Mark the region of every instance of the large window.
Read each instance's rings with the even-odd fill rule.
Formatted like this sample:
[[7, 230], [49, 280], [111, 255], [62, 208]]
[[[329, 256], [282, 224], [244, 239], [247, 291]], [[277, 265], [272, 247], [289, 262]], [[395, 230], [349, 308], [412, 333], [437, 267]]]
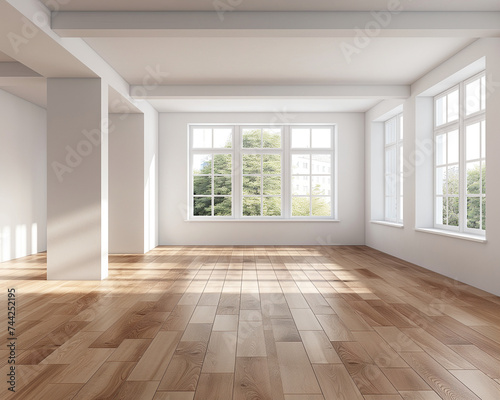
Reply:
[[400, 114], [384, 122], [384, 139], [385, 146], [384, 150], [385, 172], [385, 184], [384, 188], [385, 196], [385, 220], [390, 222], [403, 223], [403, 116]]
[[435, 227], [470, 233], [483, 234], [486, 228], [486, 190], [485, 115], [486, 98], [485, 75], [481, 73], [455, 86], [435, 97], [434, 101], [435, 117]]
[[228, 126], [205, 126], [190, 125], [190, 219], [335, 219], [335, 160], [334, 155], [335, 132], [333, 126], [301, 125], [271, 126], [250, 125]]

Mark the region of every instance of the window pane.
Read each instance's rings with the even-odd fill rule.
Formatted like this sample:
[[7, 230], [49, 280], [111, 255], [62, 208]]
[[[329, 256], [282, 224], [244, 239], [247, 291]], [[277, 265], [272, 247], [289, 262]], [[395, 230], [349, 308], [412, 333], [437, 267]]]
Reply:
[[403, 221], [403, 197], [400, 197], [399, 210], [399, 220], [402, 221]]
[[458, 164], [453, 166], [449, 166], [447, 170], [447, 193], [450, 194], [459, 194], [459, 168]]
[[196, 154], [193, 157], [193, 173], [196, 174], [211, 174], [212, 172], [211, 163], [212, 157], [210, 154], [206, 155], [202, 155]]
[[448, 133], [448, 158], [447, 162], [450, 164], [454, 163], [458, 163], [459, 159], [459, 135], [457, 130]]
[[263, 155], [263, 173], [266, 174], [281, 174], [281, 155], [277, 154], [272, 154], [270, 155]]
[[243, 215], [246, 216], [260, 216], [261, 214], [261, 198], [259, 197], [244, 197], [243, 200]]
[[325, 129], [315, 128], [317, 129], [312, 129], [312, 147], [315, 148], [331, 148], [331, 130], [329, 129]]
[[331, 216], [331, 202], [330, 198], [326, 197], [313, 197], [312, 200], [312, 215], [315, 216]]
[[385, 152], [385, 173], [388, 174], [392, 174], [396, 173], [396, 147], [392, 146], [392, 147], [386, 149]]
[[308, 176], [293, 176], [292, 179], [292, 195], [309, 195], [310, 193], [310, 177]]
[[447, 98], [448, 118], [447, 122], [451, 122], [456, 120], [458, 119], [459, 105], [459, 94], [458, 89], [448, 94]]
[[485, 230], [486, 228], [486, 197], [483, 197], [482, 200], [482, 229]]
[[243, 194], [246, 195], [261, 195], [261, 177], [259, 176], [243, 176]]
[[308, 154], [295, 154], [293, 155], [292, 156], [292, 174], [309, 174], [310, 172], [310, 155]]
[[402, 140], [403, 138], [404, 127], [403, 126], [403, 115], [400, 115], [399, 126], [399, 139]]
[[446, 134], [444, 134], [436, 136], [436, 165], [439, 165], [446, 164]]
[[214, 179], [214, 195], [231, 195], [232, 193], [232, 186], [231, 177], [229, 176], [215, 176]]
[[212, 182], [212, 177], [210, 176], [194, 176], [193, 179], [193, 195], [210, 195], [212, 194], [212, 190], [211, 186]]
[[436, 225], [437, 224], [442, 224], [446, 225], [446, 199], [442, 197], [436, 197], [435, 218]]
[[211, 148], [212, 146], [212, 130], [210, 129], [204, 129], [197, 128], [193, 129], [193, 148]]
[[293, 197], [292, 200], [292, 216], [310, 216], [310, 198], [308, 197]]
[[231, 148], [232, 146], [232, 129], [230, 128], [222, 128], [220, 129], [214, 129], [213, 136], [214, 134], [214, 143], [213, 147], [216, 148]]
[[326, 196], [331, 195], [331, 177], [329, 176], [313, 176], [312, 179], [312, 194], [315, 195], [324, 195]]
[[396, 196], [396, 183], [397, 185], [396, 179], [396, 175], [386, 175], [385, 180], [385, 195], [388, 196], [392, 196], [390, 197]]
[[482, 164], [482, 194], [486, 194], [486, 161], [483, 161]]
[[211, 207], [212, 198], [210, 197], [197, 197], [193, 198], [193, 215], [196, 216], [212, 216]]
[[232, 214], [232, 204], [231, 197], [214, 197], [214, 216], [231, 216]]
[[259, 129], [248, 128], [242, 130], [243, 144], [243, 148], [261, 148], [261, 130]]
[[277, 128], [271, 129], [272, 128], [268, 128], [263, 130], [263, 147], [266, 148], [281, 148], [281, 129]]
[[446, 100], [446, 96], [444, 96], [436, 100], [435, 112], [436, 126], [442, 125], [443, 124], [447, 122], [446, 117], [447, 104]]
[[214, 156], [214, 174], [231, 174], [232, 170], [232, 155], [230, 154], [217, 154], [215, 155]]
[[385, 123], [385, 144], [388, 145], [395, 143], [396, 139], [396, 119], [392, 118]]
[[459, 226], [459, 198], [457, 197], [451, 197], [449, 198], [448, 199], [448, 225], [451, 226]]
[[250, 155], [246, 154], [244, 155], [243, 156], [243, 174], [260, 174], [261, 172], [261, 155]]
[[480, 122], [466, 126], [466, 159], [469, 160], [480, 159]]
[[471, 162], [466, 164], [467, 182], [467, 194], [479, 194], [480, 192], [481, 179], [480, 176], [480, 162]]
[[331, 174], [331, 155], [327, 154], [316, 154], [312, 155], [312, 169], [311, 173], [314, 174]]
[[263, 215], [266, 216], [281, 216], [281, 197], [265, 197], [263, 200]]
[[396, 220], [397, 211], [397, 207], [396, 202], [397, 201], [396, 197], [386, 197], [385, 200], [385, 211], [386, 219], [391, 220]]
[[480, 229], [480, 203], [481, 199], [478, 197], [467, 197], [467, 227], [474, 229]]
[[436, 169], [436, 195], [442, 195], [447, 193], [446, 182], [446, 172], [447, 168], [445, 167], [439, 167], [437, 168]]
[[292, 128], [292, 148], [309, 148], [310, 146], [310, 129], [296, 128]]
[[485, 127], [485, 121], [482, 121], [481, 124], [481, 157], [484, 158], [486, 157], [486, 141], [485, 132], [486, 134]]
[[402, 196], [403, 196], [404, 177], [403, 174], [400, 174], [399, 177], [399, 187], [400, 191], [399, 195]]
[[480, 111], [480, 79], [477, 79], [467, 84], [465, 89], [466, 93], [466, 114], [468, 115]]
[[403, 174], [404, 170], [403, 165], [404, 167], [403, 156], [403, 148], [402, 144], [399, 148], [399, 173], [402, 174]]
[[484, 76], [480, 78], [481, 82], [481, 110], [485, 110], [486, 100], [486, 87], [485, 76]]
[[279, 176], [264, 176], [263, 179], [263, 194], [266, 195], [280, 195], [281, 193], [281, 177]]

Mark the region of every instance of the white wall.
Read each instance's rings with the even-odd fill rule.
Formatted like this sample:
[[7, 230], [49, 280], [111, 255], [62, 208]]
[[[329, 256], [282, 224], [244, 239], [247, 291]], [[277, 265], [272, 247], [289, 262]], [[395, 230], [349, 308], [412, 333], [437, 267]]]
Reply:
[[[500, 210], [496, 205], [500, 204], [500, 185], [497, 184], [500, 173], [500, 160], [498, 153], [500, 146], [500, 48], [500, 39], [480, 39], [423, 77], [412, 85], [412, 96], [404, 104], [404, 160], [416, 166], [406, 172], [404, 183], [404, 229], [370, 223], [370, 218], [377, 218], [372, 212], [372, 183], [370, 166], [375, 165], [372, 152], [372, 140], [375, 133], [372, 129], [372, 122], [381, 116], [386, 110], [381, 106], [375, 108], [366, 113], [366, 244], [369, 246], [497, 295], [500, 295]], [[428, 125], [422, 115], [416, 114], [416, 109], [426, 108], [426, 98], [418, 97], [451, 75], [456, 73], [486, 55], [486, 79], [495, 83], [489, 85], [490, 93], [487, 99], [486, 124], [488, 170], [487, 179], [487, 243], [481, 243], [416, 231], [415, 227], [422, 227], [429, 222], [425, 208], [430, 208], [428, 200], [430, 194], [425, 182], [429, 180], [429, 165], [432, 165], [432, 152], [426, 151], [421, 139], [422, 131]]]
[[144, 244], [144, 122], [144, 114], [110, 114], [109, 153], [109, 253], [136, 253], [141, 254], [145, 253]]
[[229, 222], [186, 222], [186, 215], [188, 184], [187, 164], [188, 160], [188, 145], [187, 124], [192, 123], [245, 123], [278, 124], [283, 122], [283, 114], [261, 113], [162, 113], [160, 117], [159, 144], [159, 240], [162, 245], [246, 245], [283, 244], [321, 245], [340, 244], [364, 244], [364, 119], [362, 113], [305, 113], [286, 115], [289, 123], [312, 123], [337, 124], [338, 144], [338, 215], [341, 222], [249, 222], [245, 221]]
[[158, 201], [159, 197], [158, 184], [159, 184], [158, 173], [159, 160], [158, 153], [159, 119], [158, 112], [148, 103], [141, 108], [144, 113], [144, 181], [144, 240], [144, 251], [146, 252], [158, 246]]
[[6, 261], [46, 250], [46, 114], [45, 110], [15, 96], [0, 90], [0, 262]]

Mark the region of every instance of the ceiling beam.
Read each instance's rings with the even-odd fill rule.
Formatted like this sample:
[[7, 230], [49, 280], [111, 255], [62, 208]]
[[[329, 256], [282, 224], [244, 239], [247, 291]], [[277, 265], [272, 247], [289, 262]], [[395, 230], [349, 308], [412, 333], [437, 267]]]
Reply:
[[0, 62], [0, 78], [23, 77], [29, 78], [30, 77], [41, 77], [41, 75], [27, 67], [23, 64], [18, 62]]
[[500, 12], [407, 12], [394, 9], [385, 11], [371, 12], [273, 12], [203, 11], [199, 12], [187, 11], [163, 12], [62, 12], [52, 13], [51, 28], [62, 37], [113, 37], [188, 36], [200, 35], [209, 36], [300, 36], [350, 37], [363, 36], [407, 36], [472, 37], [500, 36]]
[[264, 86], [254, 85], [161, 85], [153, 88], [134, 85], [131, 88], [131, 97], [137, 99], [215, 99], [219, 98], [230, 99], [244, 98], [269, 99], [277, 98], [326, 99], [349, 99], [404, 99], [410, 97], [410, 85], [286, 85], [268, 85]]

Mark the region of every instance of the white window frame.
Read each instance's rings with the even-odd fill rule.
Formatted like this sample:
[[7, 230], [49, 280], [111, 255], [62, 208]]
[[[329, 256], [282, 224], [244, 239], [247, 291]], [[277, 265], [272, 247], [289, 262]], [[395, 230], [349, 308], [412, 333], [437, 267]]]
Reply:
[[[486, 120], [486, 116], [485, 97], [480, 97], [480, 106], [478, 111], [466, 116], [466, 102], [465, 89], [467, 84], [478, 79], [483, 78], [483, 84], [485, 77], [485, 71], [482, 71], [459, 83], [439, 94], [434, 97], [433, 106], [434, 143], [435, 149], [434, 153], [433, 170], [434, 181], [433, 184], [433, 214], [434, 228], [448, 231], [472, 234], [480, 236], [485, 236], [485, 230], [471, 228], [467, 228], [467, 179], [466, 166], [467, 162], [466, 157], [466, 126]], [[458, 130], [459, 142], [459, 158], [458, 162], [459, 176], [459, 188], [458, 195], [443, 194], [442, 196], [437, 194], [437, 168], [444, 166], [448, 166], [455, 163], [448, 163], [448, 138], [446, 144], [446, 163], [437, 165], [437, 136], [445, 134], [447, 138], [447, 135], [455, 130]], [[459, 99], [458, 119], [454, 121], [445, 123], [438, 126], [436, 119], [437, 108], [436, 105], [438, 100], [458, 89]], [[459, 201], [459, 211], [458, 226], [452, 226], [441, 224], [436, 221], [437, 217], [437, 197], [458, 197]], [[482, 226], [482, 210], [483, 204], [482, 199], [486, 195], [482, 193], [476, 195], [469, 195], [469, 197], [478, 197], [481, 199], [480, 204], [480, 226]], [[486, 157], [482, 157], [478, 160], [480, 163], [480, 172], [482, 175], [482, 163], [486, 163]], [[480, 139], [482, 142], [483, 138], [480, 134]], [[482, 182], [480, 186], [482, 189]]]
[[[218, 220], [237, 221], [303, 221], [307, 220], [320, 221], [337, 221], [337, 129], [336, 124], [284, 124], [280, 125], [264, 124], [188, 124], [189, 139], [188, 144], [188, 196], [187, 218], [193, 221], [214, 221]], [[318, 216], [292, 216], [291, 203], [292, 199], [291, 180], [291, 162], [292, 154], [307, 154], [330, 154], [332, 158], [331, 173], [331, 194], [330, 198], [331, 210], [331, 216], [326, 217]], [[218, 154], [221, 153], [232, 153], [232, 216], [194, 216], [193, 197], [193, 154]], [[282, 216], [243, 216], [243, 188], [242, 181], [243, 177], [242, 164], [244, 154], [281, 154], [282, 197]], [[193, 138], [193, 129], [200, 128], [233, 128], [232, 149], [192, 148]], [[331, 148], [291, 148], [291, 133], [292, 127], [309, 128], [326, 128], [331, 129]], [[242, 128], [282, 128], [281, 143], [281, 149], [267, 148], [243, 148], [242, 139]]]
[[[398, 224], [403, 224], [403, 217], [402, 213], [403, 207], [403, 185], [402, 166], [403, 160], [402, 156], [404, 136], [402, 135], [403, 131], [402, 120], [403, 122], [403, 114], [399, 113], [384, 122], [384, 152], [383, 156], [384, 164], [384, 221], [391, 222]], [[388, 198], [393, 196], [388, 196], [388, 178], [391, 177], [396, 183], [395, 193], [396, 201], [396, 208], [395, 212], [396, 218], [390, 218], [387, 214], [387, 204]], [[391, 148], [395, 148], [396, 156], [395, 171], [387, 174], [386, 156], [387, 150]], [[395, 124], [395, 142], [388, 144], [387, 141], [387, 130], [388, 126], [393, 120]]]
[[[235, 211], [234, 202], [234, 193], [235, 183], [234, 178], [235, 150], [235, 130], [233, 125], [191, 125], [189, 128], [189, 160], [188, 164], [189, 172], [188, 170], [189, 181], [188, 186], [189, 204], [188, 208], [191, 213], [187, 215], [193, 216], [194, 206], [194, 198], [198, 196], [193, 195], [193, 161], [194, 155], [201, 154], [210, 154], [214, 155], [219, 154], [232, 154], [232, 169], [231, 173], [232, 189], [231, 193], [232, 203], [232, 215], [234, 216]], [[219, 129], [217, 128], [225, 129], [232, 128], [232, 148], [193, 148], [191, 143], [194, 143], [193, 136], [193, 130], [197, 128]], [[232, 218], [227, 216], [213, 216], [213, 207], [212, 205], [212, 216], [198, 216], [194, 218], [223, 219]], [[214, 195], [214, 188], [212, 184], [212, 194], [209, 196], [199, 196], [201, 197], [209, 197], [213, 198], [218, 196]], [[212, 171], [211, 176], [215, 176], [214, 171], [214, 159], [212, 156]], [[213, 134], [212, 136], [212, 145], [213, 143]], [[220, 196], [224, 198], [228, 196]]]

